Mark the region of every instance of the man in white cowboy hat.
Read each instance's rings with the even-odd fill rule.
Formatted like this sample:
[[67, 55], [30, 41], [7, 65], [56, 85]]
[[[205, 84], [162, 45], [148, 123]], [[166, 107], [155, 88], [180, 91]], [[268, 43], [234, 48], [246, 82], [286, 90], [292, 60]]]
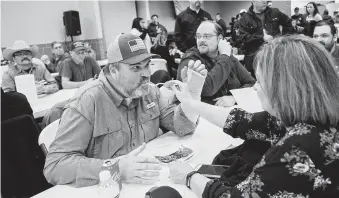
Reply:
[[[62, 115], [55, 140], [51, 145], [46, 160], [44, 171], [47, 181], [53, 184], [70, 184], [78, 187], [94, 185], [99, 182], [99, 173], [105, 159], [112, 159], [119, 164], [120, 174], [123, 181], [132, 183], [151, 184], [157, 181], [160, 167], [159, 162], [152, 158], [134, 155], [139, 152], [145, 147], [144, 143], [150, 141], [158, 136], [160, 125], [172, 131], [178, 135], [183, 136], [194, 132], [198, 119], [198, 115], [192, 113], [183, 106], [170, 103], [160, 92], [156, 86], [150, 84], [150, 72], [149, 63], [151, 58], [157, 56], [148, 52], [144, 43], [139, 37], [131, 34], [121, 34], [110, 44], [107, 53], [109, 63], [101, 72], [98, 79], [81, 87], [77, 94], [67, 105]], [[195, 65], [193, 61], [189, 66], [193, 71], [203, 76], [208, 74], [199, 60]], [[114, 158], [126, 155], [118, 161]]]
[[10, 67], [3, 75], [2, 82], [2, 87], [5, 92], [16, 91], [15, 78], [17, 76], [29, 74], [33, 74], [36, 82], [37, 93], [42, 94], [44, 93], [49, 94], [58, 91], [58, 86], [55, 80], [48, 71], [43, 64], [44, 63], [40, 64], [31, 60], [37, 55], [38, 51], [38, 46], [29, 46], [24, 40], [18, 40], [20, 41], [15, 41], [12, 47], [9, 47], [4, 50], [3, 53], [4, 58], [15, 63], [15, 65]]

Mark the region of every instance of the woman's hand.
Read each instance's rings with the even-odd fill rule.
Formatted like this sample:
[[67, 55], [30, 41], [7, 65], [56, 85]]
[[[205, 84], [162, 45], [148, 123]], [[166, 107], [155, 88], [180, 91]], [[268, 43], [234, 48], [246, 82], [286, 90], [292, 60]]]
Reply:
[[189, 173], [193, 171], [193, 168], [188, 164], [184, 162], [173, 162], [169, 164], [170, 172], [170, 177], [173, 182], [177, 184], [181, 184], [185, 185], [186, 183], [186, 178]]

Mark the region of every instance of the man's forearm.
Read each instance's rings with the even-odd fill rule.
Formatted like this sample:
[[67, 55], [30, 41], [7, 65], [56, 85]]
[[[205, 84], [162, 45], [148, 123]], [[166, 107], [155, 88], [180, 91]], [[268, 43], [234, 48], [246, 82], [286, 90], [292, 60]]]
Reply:
[[83, 187], [87, 186], [96, 185], [99, 181], [99, 172], [101, 171], [101, 167], [104, 161], [99, 159], [92, 158], [88, 158], [79, 154], [73, 153], [74, 154], [69, 154], [58, 152], [54, 153], [52, 152], [46, 160], [46, 164], [44, 170], [44, 174], [48, 182], [54, 185], [60, 185], [69, 184], [76, 187]]
[[64, 89], [69, 89], [78, 88], [87, 83], [85, 82], [87, 81], [78, 82], [66, 81], [62, 81], [62, 85]]

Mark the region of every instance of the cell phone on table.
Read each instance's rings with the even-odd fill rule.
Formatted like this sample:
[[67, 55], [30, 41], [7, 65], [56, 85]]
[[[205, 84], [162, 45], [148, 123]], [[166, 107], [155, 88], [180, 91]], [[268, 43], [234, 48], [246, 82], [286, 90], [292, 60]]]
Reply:
[[228, 167], [229, 169], [229, 166], [219, 165], [210, 165], [204, 164], [199, 167], [197, 171], [201, 174], [208, 178], [213, 179], [217, 179], [221, 178], [221, 176]]

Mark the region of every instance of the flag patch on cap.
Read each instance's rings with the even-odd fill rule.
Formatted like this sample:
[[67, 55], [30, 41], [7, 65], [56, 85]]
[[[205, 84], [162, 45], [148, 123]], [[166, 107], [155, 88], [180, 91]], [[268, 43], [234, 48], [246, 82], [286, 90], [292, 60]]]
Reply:
[[135, 39], [128, 42], [128, 44], [129, 46], [131, 51], [134, 52], [138, 50], [146, 49], [144, 42], [140, 39]]

